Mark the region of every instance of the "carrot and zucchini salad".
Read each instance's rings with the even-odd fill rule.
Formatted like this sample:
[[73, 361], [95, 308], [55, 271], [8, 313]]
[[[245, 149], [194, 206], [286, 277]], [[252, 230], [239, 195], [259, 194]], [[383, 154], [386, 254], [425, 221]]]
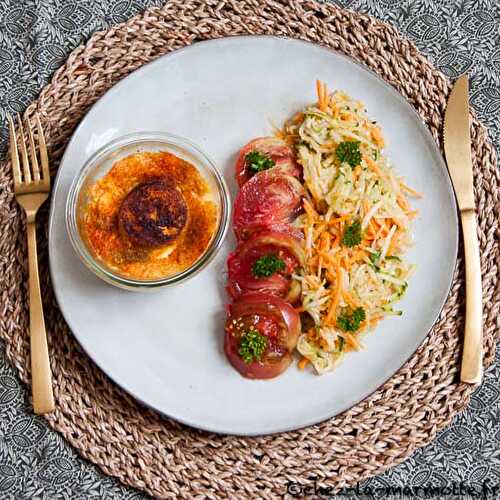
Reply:
[[353, 99], [341, 91], [329, 92], [323, 83], [317, 82], [318, 102], [298, 113], [288, 122], [280, 133], [281, 137], [295, 147], [298, 162], [302, 167], [306, 195], [303, 202], [303, 212], [292, 224], [304, 233], [305, 264], [292, 276], [302, 285], [299, 308], [302, 313], [302, 332], [298, 340], [297, 349], [303, 357], [298, 366], [303, 367], [311, 363], [319, 374], [331, 371], [348, 351], [356, 351], [362, 348], [361, 335], [374, 327], [386, 316], [403, 314], [395, 305], [405, 292], [414, 266], [404, 260], [404, 254], [412, 241], [411, 231], [412, 220], [418, 213], [410, 205], [409, 198], [420, 198], [420, 194], [410, 187], [396, 174], [384, 152], [384, 138], [379, 126], [368, 116], [362, 102]]

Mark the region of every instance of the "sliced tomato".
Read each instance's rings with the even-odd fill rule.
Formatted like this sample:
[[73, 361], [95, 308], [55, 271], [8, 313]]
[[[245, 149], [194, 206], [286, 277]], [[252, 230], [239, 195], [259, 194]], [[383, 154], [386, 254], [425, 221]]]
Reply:
[[[233, 299], [246, 292], [256, 291], [270, 293], [283, 298], [290, 303], [294, 303], [300, 295], [300, 288], [290, 275], [299, 267], [304, 265], [305, 258], [303, 250], [298, 240], [284, 233], [268, 231], [254, 236], [249, 240], [240, 244], [236, 251], [231, 254], [228, 259], [228, 292]], [[268, 256], [273, 256], [283, 262], [283, 268], [268, 276], [255, 276], [253, 270], [254, 265], [259, 259]]]
[[238, 185], [241, 187], [252, 177], [256, 174], [248, 166], [247, 155], [252, 152], [258, 152], [264, 154], [274, 162], [272, 169], [276, 168], [289, 175], [297, 177], [301, 175], [301, 168], [295, 159], [294, 153], [288, 144], [279, 138], [273, 137], [260, 137], [251, 141], [240, 150], [236, 163], [235, 174]]
[[[230, 306], [230, 315], [226, 323], [224, 348], [227, 358], [236, 370], [245, 377], [257, 379], [267, 379], [275, 377], [282, 373], [291, 363], [293, 350], [296, 345], [300, 331], [300, 319], [298, 313], [286, 302], [278, 297], [269, 294], [255, 293], [249, 293], [242, 296]], [[266, 339], [265, 349], [260, 358], [245, 362], [240, 353], [243, 338], [250, 330], [255, 330]]]
[[302, 232], [291, 227], [290, 224], [301, 211], [301, 201], [304, 194], [304, 189], [301, 183], [294, 177], [277, 172], [268, 172], [264, 171], [257, 174], [242, 187], [234, 203], [233, 227], [239, 241], [251, 238], [252, 234], [266, 230], [271, 230], [284, 232], [301, 238]]
[[290, 334], [289, 343], [290, 349], [294, 349], [301, 329], [300, 317], [297, 312], [289, 303], [278, 297], [269, 294], [252, 292], [242, 295], [239, 299], [229, 306], [230, 314], [238, 315], [242, 315], [249, 311], [261, 312], [275, 317], [279, 319], [284, 319]]

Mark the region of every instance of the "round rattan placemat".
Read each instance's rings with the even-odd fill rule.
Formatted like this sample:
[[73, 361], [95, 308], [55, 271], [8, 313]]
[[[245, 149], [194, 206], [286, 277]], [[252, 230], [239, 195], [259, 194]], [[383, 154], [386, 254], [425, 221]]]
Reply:
[[[473, 388], [458, 381], [463, 322], [463, 265], [459, 256], [456, 275], [446, 304], [434, 328], [417, 352], [386, 384], [360, 404], [327, 422], [297, 431], [256, 438], [219, 436], [190, 429], [142, 407], [116, 386], [82, 352], [70, 332], [56, 304], [49, 280], [46, 237], [47, 207], [40, 215], [39, 242], [40, 268], [57, 406], [56, 412], [46, 417], [50, 426], [62, 434], [86, 458], [125, 483], [160, 497], [248, 496], [268, 498], [285, 494], [287, 481], [307, 484], [314, 479], [324, 486], [343, 487], [379, 473], [409, 456], [415, 449], [426, 444], [466, 406]], [[41, 114], [50, 148], [53, 172], [76, 125], [95, 100], [120, 79], [142, 65], [170, 51], [202, 39], [244, 34], [269, 34], [299, 38], [334, 48], [361, 62], [390, 83], [413, 104], [438, 141], [450, 82], [393, 28], [374, 19], [329, 5], [302, 1], [271, 1], [253, 0], [231, 1], [175, 0], [104, 32], [94, 34], [87, 44], [76, 49], [26, 112], [31, 117], [36, 110]], [[1, 336], [6, 340], [7, 354], [26, 383], [30, 380], [29, 361], [26, 256], [24, 222], [12, 192], [10, 165], [5, 161], [0, 168], [0, 265], [2, 284], [0, 304]], [[484, 127], [473, 116], [472, 125], [473, 154], [483, 281], [485, 366], [492, 362], [498, 329], [495, 324], [500, 304], [498, 265], [500, 257], [498, 224], [500, 206], [495, 154]]]

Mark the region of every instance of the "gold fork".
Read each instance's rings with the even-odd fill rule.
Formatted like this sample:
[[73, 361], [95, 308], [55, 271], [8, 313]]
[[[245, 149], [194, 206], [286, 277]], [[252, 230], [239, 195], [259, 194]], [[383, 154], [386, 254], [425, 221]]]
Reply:
[[[51, 374], [41, 296], [38, 269], [35, 219], [38, 210], [48, 197], [50, 186], [50, 177], [47, 151], [42, 127], [38, 114], [36, 117], [37, 135], [41, 166], [40, 170], [35, 144], [33, 129], [28, 118], [27, 125], [31, 163], [28, 154], [23, 124], [20, 115], [17, 113], [18, 130], [20, 149], [18, 148], [14, 123], [11, 116], [7, 115], [9, 124], [10, 146], [14, 183], [14, 190], [17, 201], [25, 210], [27, 222], [28, 256], [29, 264], [29, 290], [30, 336], [32, 389], [33, 408], [36, 414], [48, 413], [54, 411], [54, 402], [52, 388]], [[19, 155], [21, 156], [22, 171], [20, 165]]]

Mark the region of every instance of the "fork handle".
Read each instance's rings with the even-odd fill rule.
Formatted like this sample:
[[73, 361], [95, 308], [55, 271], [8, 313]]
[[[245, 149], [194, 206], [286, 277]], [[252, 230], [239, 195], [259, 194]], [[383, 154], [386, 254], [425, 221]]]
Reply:
[[466, 280], [466, 306], [465, 323], [464, 344], [461, 369], [461, 381], [473, 384], [481, 383], [482, 373], [482, 296], [481, 271], [479, 247], [477, 233], [476, 217], [474, 210], [461, 211], [465, 256]]
[[54, 411], [54, 401], [52, 387], [51, 372], [48, 351], [46, 332], [40, 290], [37, 255], [36, 230], [35, 221], [27, 223], [28, 245], [29, 275], [29, 297], [31, 364], [32, 390], [33, 407], [36, 414], [42, 414]]

